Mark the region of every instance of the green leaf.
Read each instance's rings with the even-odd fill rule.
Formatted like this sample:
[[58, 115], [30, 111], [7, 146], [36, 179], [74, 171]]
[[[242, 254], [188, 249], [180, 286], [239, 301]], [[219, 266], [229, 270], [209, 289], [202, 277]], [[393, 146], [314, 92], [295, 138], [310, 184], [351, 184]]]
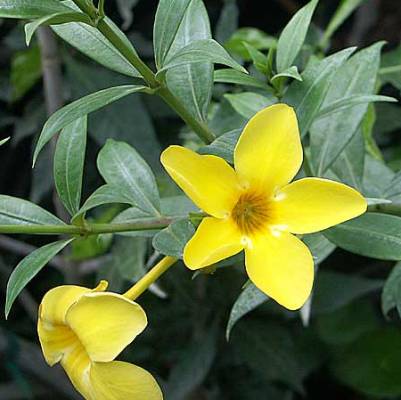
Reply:
[[305, 40], [306, 36], [313, 14], [319, 0], [312, 0], [295, 14], [283, 30], [279, 38], [277, 46], [277, 54], [276, 63], [278, 72], [281, 73], [290, 67], [300, 51]]
[[221, 157], [225, 159], [228, 162], [232, 164], [234, 163], [233, 155], [234, 149], [242, 132], [242, 129], [235, 129], [224, 134], [215, 139], [210, 145], [204, 146], [199, 149], [199, 154], [209, 154]]
[[362, 133], [365, 143], [366, 150], [370, 155], [378, 160], [383, 160], [383, 157], [374, 137], [374, 128], [376, 121], [376, 109], [374, 105], [370, 104], [361, 125]]
[[238, 7], [235, 0], [225, 0], [218, 20], [216, 24], [215, 31], [215, 37], [218, 42], [223, 44], [227, 42], [234, 33], [238, 27], [239, 11]]
[[54, 158], [54, 173], [55, 185], [60, 198], [68, 212], [72, 215], [76, 214], [79, 210], [81, 198], [83, 172], [85, 156], [87, 133], [87, 116], [78, 119], [63, 129], [60, 134], [57, 143]]
[[161, 211], [163, 216], [167, 216], [176, 218], [183, 217], [187, 217], [189, 213], [199, 211], [199, 210], [194, 204], [187, 196], [183, 195], [174, 196], [166, 197], [161, 199]]
[[232, 69], [219, 69], [214, 72], [214, 82], [223, 83], [228, 83], [246, 86], [259, 88], [264, 89], [268, 89], [268, 86], [263, 82], [254, 77]]
[[232, 335], [231, 341], [233, 350], [239, 353], [242, 362], [247, 364], [255, 373], [263, 379], [269, 381], [276, 381], [284, 383], [297, 391], [302, 392], [302, 380], [300, 360], [295, 347], [294, 342], [290, 334], [290, 330], [284, 328], [283, 326], [273, 322], [264, 323], [250, 320], [245, 324], [241, 324]]
[[330, 313], [319, 315], [317, 319], [317, 329], [320, 339], [330, 345], [340, 346], [353, 342], [366, 333], [376, 330], [380, 325], [380, 320], [376, 308], [369, 298], [364, 298], [357, 301], [354, 301]]
[[[200, 121], [206, 121], [213, 88], [213, 66], [211, 62], [207, 62], [190, 63], [168, 70], [166, 76], [166, 82], [171, 92], [177, 96], [196, 119]], [[210, 24], [207, 12], [202, 0], [192, 0], [187, 8], [185, 15], [182, 19], [166, 57], [166, 60], [174, 58], [177, 53], [186, 46], [196, 41], [206, 39], [211, 39], [211, 35]]]
[[11, 74], [10, 78], [12, 87], [12, 100], [16, 101], [22, 98], [40, 79], [42, 75], [40, 51], [38, 46], [35, 46], [30, 49], [15, 53], [12, 59], [11, 66]]
[[275, 75], [271, 78], [271, 81], [272, 83], [283, 78], [291, 78], [296, 80], [301, 81], [303, 80], [301, 76], [298, 71], [298, 69], [296, 66], [292, 66], [282, 72]]
[[192, 0], [160, 0], [156, 13], [154, 25], [153, 37], [156, 65], [158, 69], [164, 66], [166, 58], [175, 38], [176, 34], [188, 8]]
[[354, 11], [361, 3], [366, 0], [342, 0], [339, 6], [330, 21], [322, 37], [320, 44], [321, 47], [326, 47], [329, 41], [332, 36], [343, 23]]
[[43, 128], [38, 141], [34, 152], [33, 163], [35, 163], [40, 152], [45, 145], [57, 132], [76, 120], [115, 101], [128, 95], [146, 89], [144, 86], [132, 85], [124, 85], [101, 90], [95, 93], [90, 94], [67, 105], [57, 111], [48, 119]]
[[395, 178], [394, 172], [381, 161], [374, 158], [366, 153], [365, 158], [364, 172], [362, 190], [365, 196], [369, 196], [371, 198], [383, 198], [392, 200], [390, 199], [393, 197], [387, 194], [388, 189], [392, 183]]
[[[97, 111], [91, 114], [88, 121], [90, 127], [89, 134], [101, 148], [109, 138], [126, 142], [135, 147], [138, 152], [142, 155], [156, 173], [160, 168], [160, 163], [159, 159], [161, 148], [150, 116], [141, 95], [127, 96], [114, 103], [109, 104], [107, 112]], [[79, 98], [93, 92], [101, 90], [108, 87], [112, 87], [126, 84], [126, 77], [118, 75], [111, 71], [101, 68], [94, 69], [92, 64], [84, 63], [79, 61], [75, 58], [68, 57], [66, 60], [66, 66], [67, 78], [71, 92], [72, 98]], [[135, 129], [131, 128], [135, 125]]]
[[335, 358], [331, 366], [332, 373], [343, 383], [358, 391], [363, 393], [367, 396], [371, 396], [377, 398], [396, 398], [401, 395], [401, 382], [399, 378], [401, 371], [401, 348], [399, 344], [401, 340], [401, 334], [398, 329], [389, 327], [365, 334], [354, 342], [345, 347], [334, 352]]
[[268, 35], [264, 32], [256, 28], [250, 27], [243, 27], [238, 29], [225, 44], [225, 48], [230, 52], [240, 56], [243, 60], [250, 61], [249, 54], [243, 43], [246, 43], [252, 46], [258, 50], [266, 50], [272, 47], [276, 47], [277, 41], [274, 37]]
[[379, 290], [383, 285], [383, 281], [378, 279], [372, 279], [356, 275], [352, 275], [348, 273], [341, 273], [333, 271], [327, 271], [320, 269], [317, 274], [314, 287], [313, 302], [313, 311], [319, 314], [332, 312], [341, 308], [357, 299]]
[[31, 19], [39, 18], [46, 15], [55, 13], [60, 12], [64, 12], [68, 11], [68, 7], [64, 6], [60, 1], [56, 0], [42, 0], [38, 1], [26, 0], [2, 0], [0, 4], [0, 18], [8, 18]]
[[290, 85], [284, 97], [283, 102], [293, 106], [297, 114], [300, 131], [302, 136], [306, 135], [312, 123], [317, 115], [324, 100], [335, 73], [338, 69], [356, 49], [350, 48], [341, 51], [319, 61], [310, 61], [302, 75], [302, 82], [298, 81], [293, 81]]
[[393, 268], [386, 281], [384, 285], [381, 298], [382, 306], [382, 312], [386, 317], [391, 309], [396, 308], [399, 315], [401, 318], [401, 262], [398, 262]]
[[212, 367], [217, 351], [217, 346], [218, 334], [217, 323], [213, 323], [202, 336], [191, 341], [180, 353], [180, 357], [173, 367], [167, 382], [166, 389], [166, 398], [177, 400], [183, 400], [188, 399], [191, 393], [203, 383]]
[[[108, 40], [98, 29], [85, 23], [75, 22], [52, 26], [52, 30], [61, 38], [84, 54], [105, 67], [125, 75], [132, 77], [141, 77], [139, 73], [130, 63]], [[106, 24], [108, 29], [121, 39], [130, 50], [131, 52], [136, 53], [135, 49], [122, 31], [106, 16], [101, 22]], [[69, 10], [80, 11], [71, 0], [64, 3], [69, 5]]]
[[239, 296], [236, 300], [232, 307], [226, 329], [226, 340], [229, 341], [231, 332], [234, 326], [240, 319], [260, 305], [264, 303], [270, 299], [262, 292], [252, 283], [248, 281], [246, 286]]
[[30, 224], [39, 225], [65, 225], [62, 221], [52, 214], [40, 207], [28, 201], [18, 198], [5, 195], [0, 195], [0, 225], [19, 225]]
[[1, 146], [8, 142], [10, 138], [11, 137], [7, 137], [7, 138], [0, 140], [0, 146]]
[[160, 200], [155, 178], [151, 169], [137, 152], [134, 148], [123, 142], [119, 142], [109, 139], [99, 153], [97, 161], [97, 165], [100, 173], [106, 182], [110, 185], [124, 188], [125, 192], [129, 193], [132, 205], [134, 205], [151, 216], [160, 216]]
[[401, 90], [401, 44], [397, 48], [389, 52], [386, 52], [383, 56], [380, 70], [379, 71], [380, 77], [383, 83], [389, 83], [400, 90]]
[[7, 318], [14, 302], [17, 297], [24, 288], [39, 272], [52, 258], [70, 243], [73, 239], [74, 238], [63, 240], [49, 244], [35, 250], [22, 260], [13, 271], [9, 279], [7, 286], [5, 310], [5, 316]]
[[257, 49], [251, 45], [245, 42], [244, 41], [244, 45], [247, 50], [255, 68], [260, 72], [265, 75], [267, 75], [268, 71], [268, 61], [267, 56]]
[[69, 11], [67, 12], [61, 12], [47, 15], [32, 22], [26, 24], [24, 28], [25, 29], [26, 41], [28, 47], [30, 43], [33, 35], [40, 26], [45, 25], [54, 25], [72, 22], [80, 22], [91, 25], [91, 20], [87, 15], [82, 13]]
[[187, 219], [183, 219], [175, 222], [171, 224], [166, 228], [158, 233], [153, 239], [152, 244], [155, 249], [161, 253], [166, 255], [171, 256], [178, 258], [182, 258], [184, 247], [189, 240], [194, 234], [195, 230], [191, 222]]
[[401, 218], [396, 216], [377, 213], [366, 213], [360, 217], [324, 231], [324, 235], [332, 242], [338, 246], [344, 249], [364, 256], [386, 260], [401, 260]]
[[333, 102], [333, 103], [327, 105], [320, 110], [317, 116], [317, 119], [325, 117], [343, 110], [347, 110], [351, 107], [356, 105], [369, 103], [374, 102], [397, 102], [398, 100], [392, 97], [379, 95], [353, 95], [346, 98], [342, 98]]
[[117, 266], [118, 270], [123, 278], [132, 282], [138, 281], [145, 273], [145, 258], [147, 250], [147, 240], [142, 237], [126, 238], [128, 237], [121, 237], [116, 242], [112, 249], [112, 255], [114, 264]]
[[203, 40], [199, 40], [191, 43], [177, 51], [172, 58], [168, 59], [163, 66], [158, 72], [158, 74], [172, 68], [192, 63], [207, 62], [226, 65], [241, 72], [248, 73], [246, 69], [236, 62], [227, 52], [222, 46], [212, 39], [207, 39]]
[[117, 186], [107, 185], [107, 184], [100, 187], [93, 192], [83, 205], [72, 218], [73, 222], [89, 210], [96, 207], [107, 204], [131, 204], [132, 201], [130, 193], [129, 193], [122, 188]]
[[339, 181], [347, 184], [359, 190], [362, 190], [362, 181], [364, 172], [365, 154], [365, 147], [363, 138], [360, 130], [359, 130], [343, 150], [331, 167], [331, 171], [335, 173]]
[[[317, 176], [322, 176], [335, 160], [356, 133], [368, 108], [368, 103], [347, 107], [346, 109], [333, 115], [329, 115], [316, 121], [311, 128], [311, 157], [314, 170]], [[380, 53], [384, 42], [380, 42], [358, 52], [345, 63], [336, 73], [332, 84], [324, 102], [323, 108], [332, 103], [354, 95], [368, 95], [374, 93], [380, 59]], [[369, 68], [365, 67], [369, 64]]]
[[320, 233], [315, 233], [311, 234], [303, 235], [302, 240], [308, 247], [312, 254], [314, 261], [315, 265], [319, 265], [323, 261], [334, 251], [336, 246], [327, 239], [326, 239], [324, 235]]
[[225, 94], [224, 96], [229, 102], [234, 109], [241, 115], [247, 119], [249, 119], [255, 115], [259, 111], [266, 107], [276, 103], [278, 99], [271, 95], [262, 95], [257, 93], [251, 92], [241, 92], [243, 93], [231, 94]]

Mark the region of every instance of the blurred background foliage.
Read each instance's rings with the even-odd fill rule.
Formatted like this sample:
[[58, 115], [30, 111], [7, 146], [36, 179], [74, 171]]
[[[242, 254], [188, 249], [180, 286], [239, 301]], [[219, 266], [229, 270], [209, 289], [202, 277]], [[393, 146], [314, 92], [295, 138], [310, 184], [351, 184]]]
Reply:
[[[166, 400], [211, 400], [216, 399], [249, 400], [336, 399], [401, 398], [401, 327], [397, 310], [401, 314], [401, 264], [358, 256], [337, 248], [321, 236], [310, 236], [309, 244], [319, 264], [312, 306], [307, 305], [301, 312], [289, 312], [269, 301], [250, 285], [242, 293], [247, 305], [245, 310], [236, 300], [245, 282], [241, 258], [225, 263], [212, 274], [193, 274], [181, 264], [175, 267], [140, 300], [149, 317], [149, 329], [123, 354], [127, 359], [143, 366], [156, 375], [162, 384]], [[37, 305], [47, 289], [67, 282], [92, 286], [101, 278], [109, 279], [112, 290], [122, 291], [141, 276], [157, 257], [147, 238], [101, 235], [74, 242], [71, 253], [58, 256], [28, 286], [20, 297], [8, 321], [0, 320], [0, 399], [79, 399], [62, 372], [44, 364], [35, 333]], [[31, 169], [32, 149], [47, 114], [42, 79], [43, 54], [35, 37], [29, 49], [25, 45], [22, 21], [0, 20], [0, 138], [11, 136], [11, 141], [0, 149], [0, 193], [28, 199], [54, 211], [51, 147], [46, 148], [35, 169]], [[177, 195], [179, 191], [163, 172], [158, 160], [161, 149], [171, 143], [181, 142], [196, 149], [202, 144], [156, 96], [137, 95], [125, 98], [89, 116], [89, 142], [85, 164], [83, 199], [103, 183], [96, 169], [96, 155], [107, 138], [125, 141], [135, 147], [151, 166], [156, 175], [162, 197]], [[205, 0], [214, 36], [239, 61], [248, 63], [251, 59], [243, 41], [266, 55], [274, 39], [295, 11], [306, 2], [299, 0]], [[393, 0], [365, 0], [331, 39], [330, 53], [349, 46], [365, 47], [379, 40], [386, 40], [380, 68], [390, 71], [381, 75], [382, 93], [400, 99], [401, 72], [390, 68], [401, 64], [401, 3]], [[363, 122], [370, 178], [364, 183], [370, 197], [380, 197], [385, 187], [397, 190], [393, 174], [401, 169], [401, 109], [397, 103], [378, 103], [370, 106]], [[59, 101], [65, 103], [100, 89], [131, 81], [96, 64], [61, 40], [58, 44], [58, 61], [62, 68], [62, 86]], [[211, 129], [218, 134], [240, 128], [252, 112], [247, 106], [263, 103], [264, 92], [218, 83], [214, 86], [212, 105], [209, 116]], [[152, 29], [157, 0], [111, 0], [106, 2], [108, 15], [121, 26], [145, 60], [152, 64]], [[0, 235], [0, 265], [2, 300], [8, 275], [22, 257], [47, 242], [45, 237], [6, 237]], [[337, 0], [321, 0], [299, 62], [322, 40], [322, 31], [339, 5]], [[98, 222], [108, 222], [121, 211], [123, 206], [97, 208], [90, 217]], [[225, 331], [230, 314], [230, 339], [226, 340]]]

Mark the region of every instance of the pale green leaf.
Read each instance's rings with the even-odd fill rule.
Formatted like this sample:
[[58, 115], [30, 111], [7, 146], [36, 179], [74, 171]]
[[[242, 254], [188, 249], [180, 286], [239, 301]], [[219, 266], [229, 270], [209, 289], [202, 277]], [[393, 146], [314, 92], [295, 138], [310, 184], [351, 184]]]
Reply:
[[64, 127], [60, 134], [57, 143], [54, 158], [54, 173], [55, 185], [60, 198], [68, 212], [72, 215], [76, 214], [79, 210], [81, 198], [83, 172], [85, 157], [87, 134], [87, 117], [85, 116]]
[[23, 199], [18, 198], [5, 195], [0, 195], [0, 225], [7, 225], [64, 225], [64, 223], [54, 215], [35, 204]]
[[283, 30], [279, 38], [277, 46], [277, 54], [276, 63], [278, 72], [280, 73], [286, 70], [290, 67], [300, 51], [305, 40], [306, 36], [313, 14], [319, 0], [312, 0], [295, 14]]
[[57, 111], [48, 119], [43, 128], [36, 146], [34, 154], [33, 161], [35, 163], [40, 152], [45, 145], [57, 132], [76, 120], [117, 100], [130, 94], [147, 89], [143, 86], [133, 85], [125, 85], [123, 86], [111, 87], [86, 96], [67, 105]]
[[7, 318], [13, 304], [17, 297], [24, 288], [39, 272], [50, 260], [73, 240], [75, 240], [72, 237], [71, 239], [63, 240], [49, 244], [35, 250], [22, 260], [13, 271], [9, 279], [7, 286], [5, 310], [6, 319]]
[[134, 148], [123, 142], [119, 142], [109, 139], [99, 153], [97, 161], [97, 165], [100, 173], [108, 185], [124, 188], [124, 192], [129, 193], [131, 204], [139, 208], [151, 216], [160, 216], [160, 200], [155, 178], [151, 169], [137, 152]]

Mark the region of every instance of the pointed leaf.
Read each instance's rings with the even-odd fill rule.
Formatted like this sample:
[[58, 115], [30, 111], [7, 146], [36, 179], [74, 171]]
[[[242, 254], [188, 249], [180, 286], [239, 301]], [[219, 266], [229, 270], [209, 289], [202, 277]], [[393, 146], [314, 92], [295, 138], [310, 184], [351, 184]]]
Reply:
[[54, 160], [54, 176], [56, 188], [61, 200], [68, 211], [72, 215], [78, 212], [80, 206], [82, 186], [83, 170], [84, 166], [86, 145], [87, 133], [87, 117], [78, 119], [63, 129], [60, 134], [57, 142]]
[[162, 68], [158, 72], [158, 74], [172, 68], [192, 63], [207, 62], [226, 65], [241, 72], [248, 73], [246, 69], [236, 62], [227, 52], [222, 46], [212, 39], [207, 39], [203, 40], [200, 40], [193, 42], [179, 50], [173, 57], [167, 60]]
[[283, 102], [293, 106], [296, 110], [300, 131], [302, 136], [306, 135], [311, 125], [319, 111], [322, 104], [325, 98], [334, 74], [338, 69], [355, 50], [355, 48], [349, 48], [334, 54], [320, 61], [311, 61], [302, 74], [302, 82], [296, 81], [291, 83], [284, 97]]
[[43, 225], [64, 225], [64, 222], [59, 219], [58, 218], [42, 208], [26, 200], [14, 197], [4, 195], [0, 195], [0, 225], [22, 225], [26, 224]]
[[124, 188], [124, 192], [130, 195], [131, 204], [139, 208], [151, 216], [160, 216], [160, 200], [155, 178], [151, 169], [137, 152], [134, 148], [123, 142], [119, 142], [109, 139], [99, 153], [97, 163], [100, 174], [109, 185]]
[[60, 12], [66, 12], [70, 9], [57, 0], [42, 0], [38, 1], [26, 0], [2, 0], [0, 3], [0, 18], [9, 18], [32, 19], [39, 18], [49, 14]]
[[292, 18], [282, 32], [279, 38], [277, 46], [277, 57], [276, 61], [277, 65], [277, 69], [280, 74], [292, 65], [299, 52], [300, 51], [305, 40], [306, 36], [313, 14], [319, 0], [312, 0], [305, 6], [298, 11]]
[[264, 303], [270, 299], [262, 292], [252, 283], [248, 281], [247, 285], [241, 293], [235, 302], [231, 310], [229, 318], [226, 329], [226, 340], [229, 341], [231, 332], [234, 326], [240, 319], [260, 305]]
[[70, 239], [58, 241], [39, 248], [34, 251], [22, 260], [13, 271], [9, 279], [7, 286], [5, 310], [6, 319], [7, 318], [14, 302], [17, 297], [24, 288], [39, 272], [50, 260], [71, 242], [72, 242], [73, 238]]
[[45, 145], [57, 132], [76, 120], [117, 100], [128, 95], [139, 91], [143, 91], [146, 87], [135, 85], [125, 85], [123, 86], [111, 87], [86, 96], [67, 105], [57, 111], [48, 119], [43, 128], [36, 146], [33, 159], [34, 165], [40, 152]]
[[360, 217], [324, 231], [324, 235], [332, 242], [343, 249], [368, 257], [386, 260], [401, 260], [401, 218], [396, 216], [386, 214], [374, 213], [366, 213]]
[[90, 25], [91, 21], [89, 17], [85, 14], [77, 12], [70, 11], [68, 12], [60, 12], [45, 16], [36, 20], [25, 25], [24, 30], [25, 28], [26, 43], [28, 47], [34, 34], [39, 27], [43, 25], [54, 25], [66, 23], [71, 22], [81, 22]]

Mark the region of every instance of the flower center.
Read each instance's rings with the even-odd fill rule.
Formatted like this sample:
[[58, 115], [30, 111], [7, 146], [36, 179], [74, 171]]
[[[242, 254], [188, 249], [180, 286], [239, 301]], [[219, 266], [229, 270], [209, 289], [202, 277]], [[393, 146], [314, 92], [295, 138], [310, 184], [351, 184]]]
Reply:
[[237, 203], [234, 207], [232, 213], [232, 217], [243, 234], [249, 235], [261, 230], [265, 227], [268, 221], [269, 214], [269, 204], [266, 196], [251, 192], [247, 192], [241, 195]]

